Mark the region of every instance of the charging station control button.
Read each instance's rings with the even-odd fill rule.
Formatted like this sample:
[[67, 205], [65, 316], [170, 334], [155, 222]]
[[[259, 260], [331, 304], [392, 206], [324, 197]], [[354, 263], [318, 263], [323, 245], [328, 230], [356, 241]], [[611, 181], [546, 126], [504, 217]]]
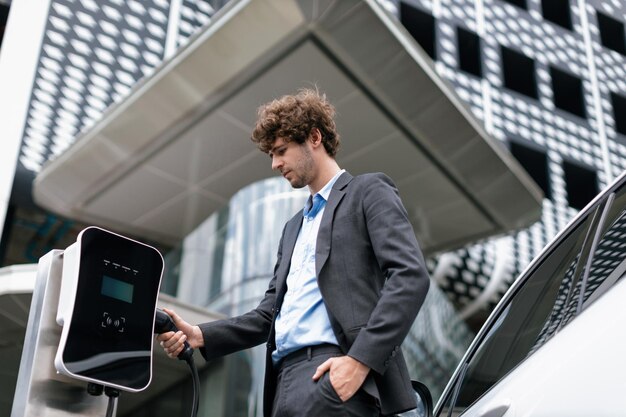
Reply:
[[126, 321], [125, 317], [121, 316], [117, 318], [112, 317], [108, 312], [103, 312], [101, 327], [105, 328], [109, 328], [122, 334], [125, 330]]

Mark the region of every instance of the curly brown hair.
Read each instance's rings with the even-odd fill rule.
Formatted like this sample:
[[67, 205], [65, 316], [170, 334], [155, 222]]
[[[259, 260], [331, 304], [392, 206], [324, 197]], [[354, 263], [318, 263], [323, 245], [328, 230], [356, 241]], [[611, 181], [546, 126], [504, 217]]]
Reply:
[[303, 144], [309, 136], [313, 128], [317, 128], [321, 134], [323, 145], [329, 156], [334, 157], [339, 146], [339, 138], [334, 120], [335, 112], [334, 106], [327, 100], [325, 95], [315, 89], [300, 89], [296, 95], [286, 95], [265, 104], [259, 107], [257, 121], [252, 134], [252, 141], [256, 143], [261, 151], [268, 153], [271, 149], [276, 139], [280, 137], [287, 141], [294, 141], [299, 144]]

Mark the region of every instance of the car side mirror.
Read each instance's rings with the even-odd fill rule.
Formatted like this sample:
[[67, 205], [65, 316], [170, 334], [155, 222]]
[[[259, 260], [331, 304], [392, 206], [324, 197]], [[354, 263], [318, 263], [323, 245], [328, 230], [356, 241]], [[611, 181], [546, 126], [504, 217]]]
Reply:
[[416, 394], [417, 400], [416, 417], [433, 417], [433, 405], [432, 396], [429, 390], [426, 385], [418, 381], [411, 381], [414, 390]]
[[415, 392], [416, 396], [417, 407], [415, 409], [396, 415], [396, 417], [433, 417], [433, 405], [432, 396], [429, 390], [426, 385], [418, 381], [411, 381], [412, 386]]

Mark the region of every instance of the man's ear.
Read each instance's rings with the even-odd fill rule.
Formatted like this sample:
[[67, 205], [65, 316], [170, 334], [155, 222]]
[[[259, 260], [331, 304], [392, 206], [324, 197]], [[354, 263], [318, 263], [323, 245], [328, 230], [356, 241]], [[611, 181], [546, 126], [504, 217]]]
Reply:
[[314, 148], [319, 146], [322, 145], [322, 136], [320, 131], [318, 128], [314, 127], [311, 131], [308, 138], [311, 142], [311, 143]]

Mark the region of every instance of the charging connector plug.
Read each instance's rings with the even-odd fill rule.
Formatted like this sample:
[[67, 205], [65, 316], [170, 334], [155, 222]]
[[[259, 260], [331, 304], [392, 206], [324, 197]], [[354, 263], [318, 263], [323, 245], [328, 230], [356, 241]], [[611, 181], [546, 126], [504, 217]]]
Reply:
[[[187, 341], [185, 341], [183, 350], [179, 353], [178, 358], [180, 360], [186, 360], [192, 374], [193, 390], [193, 399], [191, 415], [192, 417], [196, 417], [198, 411], [200, 390], [199, 385], [199, 374], [194, 362], [193, 355], [194, 350], [191, 347]], [[174, 323], [171, 317], [163, 310], [156, 308], [154, 334], [161, 334], [171, 331], [176, 332], [179, 330]]]
[[[154, 334], [160, 334], [165, 333], [171, 331], [176, 332], [179, 330], [174, 323], [170, 316], [162, 310], [157, 308], [156, 310], [155, 323]], [[178, 359], [187, 361], [191, 358], [193, 354], [193, 350], [187, 341], [185, 341], [183, 350], [178, 354]]]

